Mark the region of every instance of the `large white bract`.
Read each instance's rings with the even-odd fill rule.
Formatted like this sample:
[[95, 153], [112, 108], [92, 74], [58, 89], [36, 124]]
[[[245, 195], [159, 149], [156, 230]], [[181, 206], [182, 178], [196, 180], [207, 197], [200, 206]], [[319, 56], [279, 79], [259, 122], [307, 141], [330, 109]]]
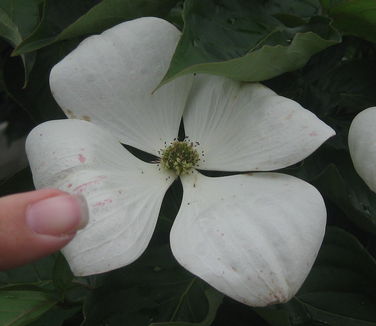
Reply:
[[352, 160], [356, 171], [369, 187], [372, 191], [376, 192], [376, 131], [375, 127], [376, 121], [376, 107], [371, 107], [360, 112], [354, 119], [351, 124], [348, 137], [349, 149]]
[[36, 127], [27, 138], [27, 149], [36, 187], [55, 187], [74, 194], [83, 194], [89, 203], [90, 223], [62, 250], [76, 276], [105, 272], [131, 263], [141, 255], [147, 246], [154, 230], [163, 196], [177, 175], [154, 164], [142, 162], [122, 147], [124, 143], [155, 155], [177, 136], [182, 117], [186, 134], [204, 156], [199, 160], [199, 170], [209, 170], [253, 172], [234, 176], [210, 178], [197, 171], [181, 177], [184, 192], [182, 204], [171, 231], [171, 247], [174, 255], [181, 265], [227, 295], [248, 305], [261, 306], [287, 301], [297, 292], [310, 270], [320, 247], [325, 230], [326, 212], [322, 197], [314, 187], [294, 177], [278, 173], [264, 172], [286, 167], [303, 160], [335, 132], [298, 103], [278, 95], [261, 84], [246, 84], [215, 76], [202, 75], [180, 77], [153, 92], [166, 72], [180, 35], [179, 31], [168, 22], [155, 18], [142, 18], [115, 26], [98, 36], [89, 37], [51, 70], [50, 87], [58, 103], [71, 119], [50, 121]]

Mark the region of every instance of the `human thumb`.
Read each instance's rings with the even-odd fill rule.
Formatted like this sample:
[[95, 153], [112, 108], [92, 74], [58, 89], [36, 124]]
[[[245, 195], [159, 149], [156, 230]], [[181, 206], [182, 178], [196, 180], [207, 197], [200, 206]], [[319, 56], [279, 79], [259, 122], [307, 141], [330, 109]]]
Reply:
[[45, 189], [7, 196], [0, 198], [0, 270], [16, 267], [47, 255], [64, 247], [74, 236], [78, 229], [82, 228], [87, 224], [88, 216], [88, 212], [86, 201], [81, 197], [77, 196], [73, 196], [61, 191], [53, 189]]

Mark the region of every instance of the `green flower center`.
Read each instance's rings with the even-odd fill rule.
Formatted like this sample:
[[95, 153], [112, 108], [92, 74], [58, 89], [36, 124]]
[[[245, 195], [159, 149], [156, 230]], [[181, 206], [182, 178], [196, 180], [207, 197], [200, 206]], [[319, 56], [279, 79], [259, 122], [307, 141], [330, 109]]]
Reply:
[[162, 167], [168, 170], [172, 170], [178, 175], [184, 175], [188, 174], [190, 170], [194, 167], [196, 167], [200, 159], [199, 154], [195, 148], [196, 147], [193, 142], [183, 141], [174, 141], [167, 147], [161, 151], [161, 158], [160, 162]]

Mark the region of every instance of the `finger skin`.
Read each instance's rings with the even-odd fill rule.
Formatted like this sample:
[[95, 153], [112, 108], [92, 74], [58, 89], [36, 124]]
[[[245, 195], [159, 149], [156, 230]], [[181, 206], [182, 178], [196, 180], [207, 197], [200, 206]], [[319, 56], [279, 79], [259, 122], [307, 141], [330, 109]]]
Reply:
[[0, 270], [8, 269], [22, 265], [38, 259], [60, 249], [68, 243], [73, 237], [75, 232], [58, 236], [39, 234], [30, 229], [26, 222], [26, 212], [28, 207], [32, 204], [48, 198], [67, 194], [61, 191], [54, 189], [44, 189], [40, 190], [11, 195], [0, 198]]

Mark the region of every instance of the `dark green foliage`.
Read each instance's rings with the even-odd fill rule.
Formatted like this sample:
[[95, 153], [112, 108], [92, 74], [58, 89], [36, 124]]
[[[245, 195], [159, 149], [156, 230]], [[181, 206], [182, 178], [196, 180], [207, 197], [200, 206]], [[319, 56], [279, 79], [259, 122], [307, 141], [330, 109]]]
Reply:
[[337, 31], [333, 30], [328, 19], [317, 15], [320, 11], [317, 1], [290, 1], [284, 4], [280, 1], [255, 1], [231, 0], [211, 1], [187, 0], [183, 11], [184, 25], [183, 34], [163, 83], [186, 73], [198, 72], [222, 75], [238, 80], [247, 81], [258, 81], [272, 78], [285, 72], [294, 70], [304, 66], [312, 55], [340, 41], [340, 37]]
[[[189, 321], [201, 326], [210, 325], [222, 300], [223, 295], [210, 288], [202, 281], [187, 272], [176, 263], [167, 245], [151, 248], [135, 263], [122, 269], [105, 274], [97, 279], [98, 284], [96, 288], [87, 299], [84, 306], [84, 311], [86, 318], [84, 326], [92, 326], [105, 324], [112, 325], [126, 324], [139, 325], [147, 325], [151, 323], [156, 326], [169, 325], [184, 325], [183, 321]], [[159, 322], [168, 322], [167, 324]]]
[[[254, 309], [227, 298], [182, 268], [175, 260], [169, 248], [169, 232], [179, 207], [182, 194], [181, 184], [177, 181], [168, 192], [163, 203], [155, 234], [148, 248], [141, 258], [131, 265], [105, 274], [83, 278], [74, 277], [62, 255], [58, 253], [30, 265], [0, 273], [0, 325], [67, 326], [77, 325], [90, 326], [108, 325], [157, 326], [268, 326], [376, 326], [376, 263], [376, 196], [357, 175], [348, 152], [347, 137], [350, 124], [355, 115], [367, 107], [376, 106], [376, 9], [374, 0], [347, 1], [343, 0], [262, 0], [185, 0], [0, 0], [0, 122], [8, 121], [7, 135], [10, 141], [28, 133], [32, 127], [44, 121], [65, 117], [50, 93], [48, 81], [50, 69], [88, 35], [95, 34], [123, 21], [144, 16], [158, 16], [169, 20], [182, 29], [183, 34], [163, 83], [188, 72], [202, 72], [222, 75], [243, 81], [262, 81], [279, 94], [295, 100], [314, 113], [336, 130], [337, 134], [303, 162], [282, 171], [299, 177], [315, 185], [326, 199], [329, 226], [319, 256], [309, 276], [296, 297], [286, 304]], [[27, 168], [0, 182], [0, 196], [33, 189], [30, 172]]]
[[348, 1], [338, 0], [336, 1], [322, 1], [329, 16], [333, 19], [335, 27], [346, 34], [350, 35], [354, 35], [373, 42], [376, 42], [376, 2], [372, 0]]
[[376, 268], [375, 261], [358, 241], [351, 235], [340, 229], [334, 228], [329, 228], [315, 265], [300, 291], [295, 298], [288, 303], [269, 308], [254, 309], [273, 326], [290, 326], [299, 325], [312, 326], [316, 325], [351, 326], [370, 326], [376, 324], [376, 313], [374, 309], [376, 302], [376, 297], [374, 291], [376, 284]]

